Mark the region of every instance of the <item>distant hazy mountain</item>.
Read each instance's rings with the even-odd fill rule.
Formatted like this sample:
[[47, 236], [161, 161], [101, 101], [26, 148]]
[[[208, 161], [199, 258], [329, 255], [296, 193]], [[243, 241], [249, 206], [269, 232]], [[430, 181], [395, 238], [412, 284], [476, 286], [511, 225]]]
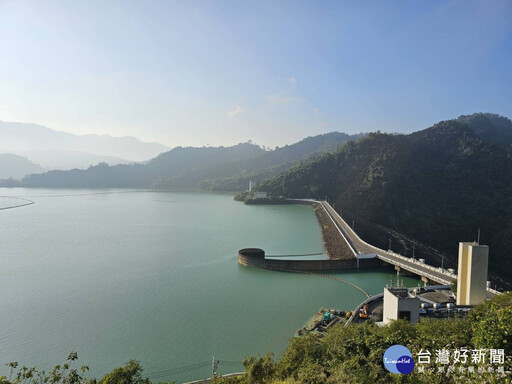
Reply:
[[22, 185], [28, 187], [87, 187], [91, 188], [108, 187], [151, 187], [157, 180], [170, 178], [190, 172], [198, 167], [203, 167], [208, 164], [212, 165], [254, 157], [264, 152], [259, 146], [248, 143], [244, 143], [229, 147], [215, 147], [187, 148], [179, 147], [158, 156], [145, 164], [138, 164], [109, 166], [103, 163], [84, 170], [58, 171], [51, 171], [44, 174], [29, 176], [23, 179]]
[[7, 179], [11, 178], [16, 179], [20, 179], [27, 175], [35, 173], [40, 173], [46, 171], [42, 167], [32, 162], [26, 158], [17, 155], [11, 154], [0, 154], [0, 179]]
[[85, 169], [92, 165], [96, 165], [100, 163], [106, 163], [110, 165], [125, 164], [134, 162], [126, 160], [117, 157], [111, 156], [98, 155], [79, 151], [59, 150], [53, 149], [55, 150], [37, 150], [17, 153], [42, 166], [47, 170], [58, 170]]
[[28, 177], [23, 180], [23, 186], [60, 187], [199, 187], [214, 190], [240, 190], [247, 188], [248, 180], [261, 181], [291, 167], [297, 163], [333, 150], [349, 140], [359, 138], [362, 134], [352, 136], [342, 133], [334, 132], [327, 134], [307, 138], [295, 144], [269, 151], [251, 143], [244, 143], [229, 147], [216, 147], [188, 148], [178, 147], [160, 155], [144, 164], [124, 165], [109, 167], [104, 164], [81, 171], [59, 172], [55, 171]]
[[168, 147], [155, 142], [151, 143], [142, 142], [135, 138], [131, 137], [114, 137], [106, 135], [76, 135], [65, 132], [53, 130], [39, 125], [22, 123], [0, 122], [0, 151], [12, 153], [20, 153], [33, 151], [50, 150], [76, 151], [103, 156], [110, 156], [131, 161], [144, 161], [152, 158], [163, 152], [168, 151]]

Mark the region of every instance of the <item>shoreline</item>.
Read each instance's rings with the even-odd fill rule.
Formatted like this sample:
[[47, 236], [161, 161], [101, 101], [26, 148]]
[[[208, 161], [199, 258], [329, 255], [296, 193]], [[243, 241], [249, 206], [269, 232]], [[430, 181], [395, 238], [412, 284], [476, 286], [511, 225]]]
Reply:
[[324, 249], [330, 260], [343, 260], [356, 259], [345, 240], [336, 228], [334, 224], [323, 208], [319, 203], [311, 203], [314, 212], [321, 230]]
[[266, 199], [258, 199], [250, 203], [251, 204], [260, 205], [258, 204], [264, 205], [268, 204], [273, 205], [287, 205], [291, 204], [306, 205], [312, 207], [314, 213], [321, 231], [323, 247], [325, 252], [327, 255], [329, 260], [356, 260], [349, 246], [321, 205], [317, 202], [304, 200], [279, 200], [271, 202]]
[[383, 267], [387, 264], [379, 259], [372, 259], [358, 260], [354, 255], [349, 245], [340, 232], [331, 218], [320, 203], [314, 201], [300, 200], [289, 200], [291, 204], [306, 205], [312, 207], [318, 223], [321, 229], [324, 252], [328, 255], [328, 259], [312, 260], [298, 260], [267, 258], [263, 249], [257, 248], [243, 248], [238, 251], [238, 263], [244, 266], [284, 272], [288, 272], [309, 273], [313, 271], [338, 271], [350, 269]]

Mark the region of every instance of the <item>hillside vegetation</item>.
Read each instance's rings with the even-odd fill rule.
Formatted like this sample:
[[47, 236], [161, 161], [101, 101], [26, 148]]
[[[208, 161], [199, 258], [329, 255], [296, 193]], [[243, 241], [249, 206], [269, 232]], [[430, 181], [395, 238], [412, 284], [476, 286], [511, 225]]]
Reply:
[[[347, 326], [338, 325], [329, 330], [323, 338], [312, 334], [292, 338], [278, 361], [274, 360], [272, 353], [262, 356], [244, 358], [245, 375], [231, 378], [214, 378], [212, 384], [336, 384], [340, 383], [369, 384], [409, 383], [434, 384], [469, 383], [512, 383], [509, 373], [512, 368], [512, 335], [509, 328], [512, 318], [512, 294], [508, 292], [476, 307], [465, 319], [423, 319], [416, 326], [402, 320], [381, 327], [371, 322]], [[137, 361], [131, 360], [124, 367], [116, 368], [99, 380], [85, 378], [88, 367], [75, 368], [76, 353], [71, 353], [66, 364], [57, 366], [50, 372], [39, 371], [35, 368], [22, 367], [15, 363], [10, 363], [0, 371], [9, 373], [0, 379], [0, 384], [41, 384], [45, 383], [90, 384], [151, 384], [150, 380], [144, 378], [142, 368]], [[383, 355], [387, 348], [395, 344], [405, 345], [411, 352], [417, 368], [411, 374], [397, 375], [387, 371], [383, 363]], [[454, 363], [454, 349], [468, 348], [468, 357], [466, 363]], [[489, 361], [490, 349], [503, 349], [505, 357], [503, 363]], [[450, 364], [444, 365], [436, 361], [437, 350], [448, 349]], [[484, 349], [486, 354], [484, 361], [472, 362], [472, 349]], [[420, 365], [417, 354], [427, 351], [431, 354], [430, 363]], [[468, 366], [474, 367], [473, 373], [467, 371]], [[454, 367], [452, 372], [447, 372], [449, 365]], [[441, 366], [445, 369], [444, 373], [437, 371]], [[466, 371], [460, 371], [458, 367], [465, 367]], [[424, 372], [419, 371], [418, 366], [423, 367]]]
[[[451, 320], [424, 319], [415, 326], [402, 320], [393, 322], [388, 326], [380, 327], [370, 322], [347, 326], [337, 325], [322, 338], [312, 335], [293, 338], [279, 360], [274, 362], [272, 353], [262, 357], [250, 357], [244, 359], [246, 376], [229, 379], [216, 379], [211, 383], [222, 384], [323, 384], [353, 383], [372, 384], [407, 383], [443, 384], [456, 383], [512, 383], [509, 373], [497, 373], [499, 365], [506, 372], [512, 370], [512, 336], [509, 331], [509, 325], [512, 321], [512, 294], [509, 292], [475, 308], [467, 318]], [[403, 375], [393, 374], [387, 371], [383, 363], [383, 355], [387, 348], [397, 344], [406, 346], [411, 352], [417, 368], [411, 374]], [[506, 357], [504, 364], [489, 364], [489, 349], [503, 349]], [[470, 350], [469, 358], [466, 363], [454, 364], [453, 351], [464, 347]], [[475, 363], [471, 361], [471, 349], [487, 349], [485, 362]], [[444, 365], [436, 361], [436, 350], [449, 349], [451, 364]], [[418, 364], [417, 354], [422, 350], [431, 352], [430, 364]], [[474, 373], [458, 371], [461, 366], [466, 368], [473, 365]], [[448, 366], [453, 364], [455, 372], [447, 372]], [[425, 372], [419, 372], [417, 366], [423, 366]], [[439, 367], [444, 367], [445, 372], [438, 372]]]
[[[493, 115], [476, 114], [438, 123], [431, 128], [408, 135], [393, 135], [373, 132], [356, 142], [349, 142], [334, 152], [296, 166], [276, 177], [262, 183], [258, 188], [272, 194], [293, 197], [327, 197], [344, 216], [351, 215], [358, 221], [374, 223], [397, 231], [447, 253], [454, 260], [457, 254], [459, 241], [475, 241], [479, 227], [481, 231], [481, 243], [490, 245], [490, 270], [509, 278], [512, 272], [512, 258], [509, 251], [512, 247], [512, 155], [504, 138], [502, 146], [494, 142], [500, 142], [498, 132], [506, 138], [512, 130], [511, 120]], [[499, 121], [500, 131], [490, 128], [492, 134], [488, 134], [483, 125], [485, 121]], [[382, 238], [377, 246], [387, 249], [387, 238]], [[407, 250], [393, 249], [402, 252]]]
[[457, 121], [466, 124], [480, 137], [487, 141], [492, 142], [507, 149], [512, 149], [512, 132], [510, 119], [496, 114], [486, 113], [477, 113], [470, 115], [463, 115], [458, 118]]
[[117, 187], [150, 187], [159, 180], [171, 178], [191, 171], [199, 167], [203, 167], [208, 164], [213, 165], [256, 156], [264, 152], [260, 147], [247, 143], [229, 147], [217, 147], [189, 148], [177, 147], [160, 155], [144, 164], [136, 164], [109, 166], [104, 163], [92, 166], [85, 170], [51, 171], [43, 174], [31, 175], [23, 179], [21, 184], [25, 187], [73, 188], [77, 187], [92, 188]]
[[24, 178], [19, 185], [27, 187], [73, 188], [77, 187], [92, 188], [115, 187], [157, 187], [161, 188], [174, 187], [199, 187], [210, 190], [242, 190], [247, 188], [250, 179], [256, 182], [276, 175], [303, 160], [310, 159], [335, 149], [347, 141], [361, 137], [361, 134], [352, 136], [342, 133], [335, 132], [307, 138], [295, 144], [272, 150], [265, 150], [253, 143], [243, 143], [229, 147], [204, 147], [200, 148], [188, 147], [177, 147], [160, 155], [144, 164], [137, 164], [109, 166], [103, 163], [85, 170], [53, 171]]

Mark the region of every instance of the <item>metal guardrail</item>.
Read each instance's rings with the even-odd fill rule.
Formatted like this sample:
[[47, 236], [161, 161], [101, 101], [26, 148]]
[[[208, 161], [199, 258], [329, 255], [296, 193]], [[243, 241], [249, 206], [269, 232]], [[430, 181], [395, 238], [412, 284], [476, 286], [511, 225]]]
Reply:
[[[378, 299], [383, 298], [384, 294], [385, 293], [379, 293], [368, 298], [358, 305], [350, 317], [347, 321], [344, 326], [346, 327], [356, 318], [358, 314], [360, 309], [366, 304]], [[421, 288], [427, 291], [429, 291], [441, 289], [448, 289], [450, 288], [445, 285], [439, 285], [435, 286], [432, 286]]]
[[405, 269], [418, 275], [429, 278], [431, 280], [439, 282], [444, 284], [447, 285], [451, 284], [451, 280], [447, 280], [442, 278], [438, 276], [433, 275], [427, 272], [423, 271], [402, 263], [398, 261], [390, 259], [384, 256], [380, 255], [378, 255], [379, 258], [387, 262]]
[[[357, 256], [358, 253], [347, 238], [334, 218], [333, 213], [340, 221], [345, 224], [346, 228], [360, 243], [374, 250], [378, 258], [389, 263], [400, 267], [406, 270], [434, 281], [449, 285], [452, 281], [457, 279], [457, 275], [448, 271], [444, 268], [431, 266], [416, 259], [412, 259], [395, 253], [391, 251], [386, 251], [370, 244], [360, 238], [357, 234], [330, 205], [327, 201], [322, 201], [311, 199], [301, 199], [321, 204], [325, 211], [331, 219], [355, 256]], [[421, 265], [422, 268], [434, 271], [441, 275], [442, 277], [434, 275], [414, 267], [412, 264]], [[500, 292], [487, 286], [486, 291], [495, 295], [500, 294]], [[385, 256], [383, 255], [390, 255], [397, 259], [401, 259], [409, 264], [405, 264]]]
[[348, 240], [343, 232], [332, 216], [328, 209], [327, 210], [323, 202], [319, 201], [314, 201], [320, 204], [331, 220], [345, 241], [348, 245], [352, 252], [353, 252], [354, 256], [357, 256], [358, 253], [353, 246], [349, 240], [348, 242]]
[[[182, 384], [207, 384], [211, 382], [212, 378], [211, 377], [209, 378], [192, 381], [186, 382]], [[217, 376], [215, 377], [228, 378], [235, 377], [244, 375], [247, 373], [245, 372], [236, 372], [234, 373], [230, 373]]]
[[[396, 265], [409, 271], [414, 273], [445, 284], [450, 284], [452, 279], [456, 279], [457, 275], [448, 272], [440, 269], [403, 256], [390, 251], [385, 251], [366, 242], [359, 237], [355, 231], [351, 229], [348, 225], [334, 209], [326, 202], [322, 202], [322, 206], [324, 204], [328, 205], [331, 209], [324, 209], [330, 214], [330, 210], [334, 211], [334, 213], [346, 226], [352, 234], [358, 241], [366, 246], [371, 248], [376, 251], [377, 256], [381, 259], [391, 264]], [[381, 254], [389, 254], [396, 258], [401, 259], [409, 263], [414, 262], [419, 264], [423, 267], [437, 272], [444, 275], [447, 279], [440, 278], [439, 276], [435, 276], [425, 271], [420, 270], [410, 265], [404, 264], [383, 255]]]
[[[339, 220], [343, 222], [351, 233], [358, 241], [366, 246], [371, 248], [376, 251], [378, 257], [383, 260], [391, 264], [399, 266], [416, 274], [444, 283], [450, 283], [452, 279], [456, 279], [457, 275], [448, 272], [436, 267], [431, 266], [395, 253], [390, 251], [386, 251], [370, 244], [361, 239], [354, 230], [351, 229], [348, 225], [341, 217], [327, 202], [323, 202], [323, 204], [329, 205], [330, 209], [326, 209], [326, 211], [332, 210]], [[423, 267], [437, 272], [444, 275], [446, 279], [440, 278], [439, 276], [435, 276], [427, 272], [413, 267], [413, 266], [401, 263], [385, 256], [382, 254], [387, 254], [399, 259], [406, 261], [409, 263], [413, 262], [419, 264]]]
[[351, 315], [347, 321], [344, 326], [347, 327], [354, 319], [358, 314], [360, 309], [366, 304], [378, 299], [384, 295], [385, 294], [381, 293], [376, 295], [371, 296], [358, 305]]
[[498, 295], [502, 293], [502, 292], [495, 290], [489, 287], [487, 287], [487, 291], [495, 295]]

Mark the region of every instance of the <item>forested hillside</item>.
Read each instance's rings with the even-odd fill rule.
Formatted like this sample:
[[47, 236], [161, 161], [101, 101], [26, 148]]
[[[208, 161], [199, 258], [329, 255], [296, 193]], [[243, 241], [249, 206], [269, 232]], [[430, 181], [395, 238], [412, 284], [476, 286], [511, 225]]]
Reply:
[[[511, 383], [510, 372], [512, 362], [510, 358], [512, 339], [508, 326], [512, 320], [512, 296], [509, 292], [476, 307], [465, 319], [422, 319], [420, 323], [413, 325], [403, 320], [395, 321], [386, 326], [379, 326], [372, 322], [347, 326], [336, 325], [322, 338], [312, 334], [290, 339], [290, 344], [276, 362], [271, 355], [244, 358], [245, 375], [233, 378], [218, 378], [211, 382], [217, 384], [252, 384], [256, 383], [273, 384], [335, 384], [342, 383], [375, 384], [401, 383], [422, 384], [481, 383]], [[443, 349], [448, 350], [452, 355], [456, 349], [483, 349], [487, 355], [489, 349], [502, 349], [506, 357], [502, 363], [494, 364], [488, 359], [477, 362], [461, 359], [458, 364], [450, 354], [451, 365], [457, 367], [451, 371], [436, 359], [436, 351]], [[384, 367], [383, 358], [386, 349], [396, 344], [406, 346], [411, 352], [416, 368], [409, 374], [398, 375], [391, 373]], [[418, 354], [427, 352], [433, 356], [428, 363], [419, 361]], [[473, 373], [466, 368], [470, 365], [474, 365]]]
[[[509, 278], [512, 271], [512, 258], [509, 254], [512, 244], [512, 153], [504, 147], [487, 140], [489, 134], [480, 123], [486, 115], [476, 114], [473, 121], [470, 115], [454, 120], [441, 122], [428, 129], [408, 135], [396, 135], [373, 133], [356, 142], [349, 142], [335, 152], [311, 161], [302, 163], [276, 177], [261, 184], [258, 188], [276, 195], [299, 197], [326, 197], [332, 201], [337, 209], [360, 218], [365, 221], [387, 227], [432, 246], [455, 257], [459, 241], [475, 241], [480, 227], [482, 244], [490, 244], [490, 270]], [[508, 128], [500, 128], [507, 134], [512, 131], [512, 125], [508, 119], [499, 118], [508, 124]], [[383, 248], [387, 248], [387, 238], [379, 245]], [[477, 124], [479, 128], [477, 133], [470, 127]], [[500, 142], [499, 137], [493, 134], [493, 141]]]
[[211, 190], [242, 190], [247, 187], [249, 180], [260, 181], [273, 176], [291, 167], [301, 160], [309, 159], [335, 149], [347, 141], [361, 137], [362, 133], [352, 136], [342, 133], [334, 132], [304, 139], [298, 143], [273, 150], [264, 150], [260, 146], [250, 143], [243, 143], [229, 147], [177, 147], [160, 155], [144, 164], [116, 165], [98, 164], [85, 170], [53, 171], [44, 174], [32, 175], [23, 179], [21, 185], [25, 187], [48, 187], [52, 188], [69, 187], [99, 188], [104, 187], [199, 187]]
[[496, 114], [486, 113], [477, 113], [470, 115], [462, 115], [457, 120], [462, 123], [466, 124], [479, 136], [485, 140], [490, 141], [507, 149], [512, 149], [512, 123], [510, 119]]
[[290, 168], [298, 162], [313, 158], [322, 154], [333, 151], [341, 145], [351, 140], [358, 140], [363, 134], [350, 135], [337, 132], [332, 132], [325, 134], [306, 138], [297, 143], [272, 150], [266, 151], [254, 157], [227, 162], [215, 165], [204, 166], [180, 175], [160, 180], [156, 185], [161, 186], [198, 186], [204, 189], [226, 191], [238, 191], [246, 189], [250, 180], [256, 183], [276, 175], [285, 170]]
[[22, 180], [22, 185], [26, 187], [48, 187], [52, 188], [67, 187], [101, 188], [106, 187], [151, 187], [157, 180], [169, 178], [182, 174], [207, 165], [212, 165], [254, 157], [264, 152], [259, 146], [247, 143], [242, 143], [231, 147], [213, 147], [191, 148], [177, 147], [156, 157], [145, 164], [136, 164], [109, 166], [104, 163], [92, 166], [85, 170], [57, 171], [52, 171], [42, 174], [28, 176]]

